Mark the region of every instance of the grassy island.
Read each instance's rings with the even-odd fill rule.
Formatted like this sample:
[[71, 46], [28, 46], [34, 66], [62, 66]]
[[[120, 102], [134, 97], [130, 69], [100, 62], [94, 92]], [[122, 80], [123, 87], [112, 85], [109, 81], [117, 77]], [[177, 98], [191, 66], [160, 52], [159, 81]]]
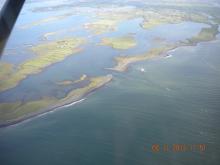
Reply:
[[84, 28], [85, 28], [96, 34], [100, 34], [108, 32], [116, 31], [118, 27], [119, 24], [124, 21], [138, 17], [137, 16], [136, 12], [138, 12], [139, 11], [135, 8], [127, 7], [103, 7], [105, 8], [96, 9], [95, 14], [96, 19], [94, 21], [84, 24]]
[[191, 44], [189, 45], [194, 45], [200, 42], [205, 42], [210, 41], [215, 39], [217, 34], [220, 32], [218, 30], [219, 26], [217, 25], [211, 25], [210, 27], [206, 28], [202, 28], [200, 32], [198, 33], [199, 34], [187, 40], [187, 43]]
[[61, 106], [72, 103], [73, 102], [83, 98], [85, 95], [99, 88], [107, 83], [113, 79], [112, 75], [105, 75], [107, 76], [99, 77], [94, 77], [89, 79], [90, 81], [90, 83], [86, 86], [85, 87], [76, 89], [68, 93], [66, 97], [60, 100], [59, 101], [55, 107]]
[[189, 22], [202, 23], [209, 24], [213, 21], [217, 22], [217, 19], [213, 19], [208, 16], [203, 14], [199, 12], [187, 12], [182, 10], [168, 9], [153, 9], [145, 8], [147, 9], [133, 8], [125, 8], [121, 7], [107, 8], [107, 7], [102, 9], [97, 9], [95, 15], [96, 19], [92, 22], [91, 22], [84, 24], [84, 28], [88, 29], [96, 34], [100, 34], [108, 32], [116, 31], [119, 24], [130, 19], [143, 18], [143, 20], [140, 24], [140, 26], [144, 29], [149, 29], [165, 24], [177, 24], [183, 22]]
[[0, 83], [1, 81], [2, 80], [6, 78], [10, 75], [13, 70], [13, 65], [9, 63], [1, 62], [0, 60]]
[[78, 48], [84, 43], [85, 43], [85, 39], [79, 38], [71, 38], [69, 39], [61, 40], [53, 42], [38, 45], [31, 48], [31, 49], [36, 55], [37, 56], [32, 59], [28, 60], [16, 67], [14, 71], [6, 74], [0, 74], [2, 75], [0, 81], [0, 92], [17, 86], [20, 82], [20, 81], [24, 80], [27, 76], [41, 72], [44, 68], [49, 66], [55, 63], [59, 62], [63, 60], [67, 57], [80, 51], [82, 49]]
[[65, 86], [70, 85], [81, 82], [87, 79], [87, 75], [83, 74], [79, 79], [74, 81], [70, 80], [65, 80], [57, 83], [55, 84], [60, 85]]
[[106, 68], [108, 69], [120, 72], [126, 71], [129, 65], [130, 64], [141, 61], [145, 60], [150, 59], [161, 54], [165, 53], [170, 50], [174, 49], [177, 46], [163, 46], [165, 47], [154, 48], [144, 54], [140, 55], [130, 56], [124, 56], [116, 57], [115, 60], [117, 63], [117, 65], [115, 67], [111, 68]]
[[136, 46], [137, 43], [136, 42], [134, 37], [132, 36], [121, 36], [123, 37], [111, 38], [103, 38], [101, 44], [102, 45], [110, 46], [115, 49], [128, 49]]
[[188, 13], [177, 10], [169, 10], [165, 9], [167, 10], [154, 11], [156, 10], [148, 11], [144, 11], [142, 15], [143, 15], [144, 20], [142, 24], [141, 25], [142, 28], [146, 29], [150, 29], [156, 27], [160, 25], [167, 24], [177, 24], [185, 21], [189, 21], [199, 23], [204, 23], [208, 24], [210, 21], [208, 17], [201, 14], [193, 13]]
[[181, 46], [192, 46], [196, 45], [201, 42], [205, 42], [210, 41], [215, 39], [217, 34], [219, 33], [218, 28], [219, 26], [215, 24], [216, 25], [211, 25], [210, 27], [206, 28], [202, 28], [200, 32], [197, 35], [190, 38], [185, 41], [181, 41], [178, 43], [174, 45], [169, 45], [162, 47], [154, 48], [144, 54], [140, 55], [128, 56], [120, 56], [115, 58], [115, 60], [117, 64], [112, 68], [106, 68], [108, 69], [120, 72], [126, 71], [129, 65], [130, 64], [141, 61], [145, 60], [150, 59], [161, 54], [166, 53], [170, 50], [174, 49]]
[[95, 77], [89, 78], [90, 83], [87, 85], [81, 88], [75, 89], [71, 91], [63, 98], [59, 99], [51, 97], [46, 97], [39, 100], [37, 100], [26, 102], [20, 102], [22, 101], [7, 103], [0, 103], [0, 127], [1, 127], [17, 123], [24, 120], [35, 116], [52, 110], [56, 108], [63, 107], [61, 106], [67, 105], [80, 100], [87, 95], [93, 91], [101, 87], [106, 84], [110, 81], [112, 80], [112, 75], [105, 75], [107, 76]]
[[91, 23], [88, 23], [83, 26], [87, 29], [88, 29], [94, 33], [98, 35], [99, 34], [100, 34], [111, 31], [115, 31], [117, 28], [117, 26], [119, 22], [119, 20], [115, 19], [116, 20], [106, 19], [102, 19]]

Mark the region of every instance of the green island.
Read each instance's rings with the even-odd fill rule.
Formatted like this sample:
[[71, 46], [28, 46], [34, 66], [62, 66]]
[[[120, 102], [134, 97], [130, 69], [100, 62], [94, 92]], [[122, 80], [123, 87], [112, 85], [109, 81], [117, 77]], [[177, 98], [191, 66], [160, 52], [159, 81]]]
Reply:
[[188, 21], [200, 23], [204, 23], [208, 24], [210, 22], [208, 17], [201, 14], [193, 13], [189, 13], [183, 12], [176, 10], [166, 10], [156, 11], [152, 10], [154, 11], [145, 11], [143, 15], [143, 19], [144, 19], [143, 23], [141, 25], [142, 28], [146, 29], [150, 29], [158, 26], [164, 24], [177, 24], [186, 21]]
[[19, 65], [12, 71], [9, 68], [8, 73], [2, 72], [0, 72], [0, 92], [16, 87], [20, 82], [20, 81], [24, 80], [27, 76], [41, 72], [44, 68], [49, 66], [55, 63], [59, 62], [63, 60], [67, 57], [73, 54], [75, 54], [81, 50], [80, 46], [84, 43], [85, 43], [85, 39], [81, 38], [71, 38], [67, 39], [42, 44], [35, 46], [34, 45], [31, 49], [36, 55], [34, 58], [30, 59]]
[[216, 25], [211, 25], [210, 27], [206, 28], [202, 28], [200, 32], [195, 36], [191, 37], [193, 38], [188, 39], [185, 41], [178, 43], [174, 45], [166, 45], [162, 47], [154, 48], [144, 54], [140, 55], [130, 56], [123, 56], [115, 57], [115, 60], [117, 64], [112, 68], [105, 68], [107, 69], [120, 72], [126, 71], [129, 65], [130, 64], [141, 61], [145, 60], [150, 59], [159, 55], [166, 53], [171, 50], [181, 46], [194, 46], [201, 42], [205, 42], [210, 41], [215, 39], [217, 34], [219, 33], [218, 28], [220, 26]]
[[13, 70], [13, 65], [9, 63], [1, 62], [0, 60], [0, 80], [2, 80], [8, 76], [10, 75], [10, 74]]
[[211, 26], [206, 28], [202, 28], [202, 29], [199, 33], [199, 34], [189, 39], [188, 39], [186, 43], [188, 42], [190, 45], [194, 45], [200, 42], [205, 42], [210, 41], [216, 39], [216, 36], [219, 32], [218, 28], [220, 27], [216, 24], [214, 25], [209, 25]]
[[66, 80], [59, 82], [55, 83], [58, 85], [60, 85], [65, 86], [74, 84], [79, 83], [87, 79], [87, 75], [85, 74], [83, 74], [79, 79], [74, 81], [70, 80]]
[[64, 98], [58, 99], [54, 97], [45, 97], [39, 100], [36, 100], [27, 102], [17, 101], [19, 102], [0, 103], [0, 127], [1, 127], [17, 123], [40, 114], [50, 111], [75, 102], [80, 100], [87, 95], [93, 91], [101, 87], [106, 84], [112, 80], [112, 75], [105, 75], [107, 76], [93, 77], [89, 78], [90, 83], [84, 87], [75, 89], [69, 92]]
[[128, 49], [136, 46], [137, 44], [135, 38], [132, 36], [121, 36], [123, 37], [109, 38], [103, 38], [100, 45], [103, 45], [110, 46], [115, 49]]
[[91, 22], [84, 24], [84, 28], [89, 30], [97, 35], [100, 34], [108, 32], [116, 31], [120, 23], [127, 20], [136, 18], [137, 17], [136, 13], [138, 10], [134, 8], [124, 7], [117, 7], [111, 8], [106, 7], [106, 8], [98, 10], [97, 9], [96, 15], [96, 19], [92, 22]]
[[84, 26], [85, 29], [88, 29], [97, 35], [100, 34], [111, 31], [115, 31], [117, 28], [117, 26], [120, 21], [119, 19], [113, 19], [115, 20], [108, 19], [110, 20], [106, 19], [101, 19], [103, 20], [99, 20], [91, 23], [86, 23]]
[[141, 55], [129, 56], [123, 56], [115, 57], [115, 60], [117, 64], [112, 68], [105, 68], [107, 69], [120, 72], [126, 71], [129, 65], [130, 64], [141, 61], [145, 60], [150, 59], [159, 55], [167, 52], [168, 51], [173, 49], [177, 47], [174, 45], [168, 45], [166, 46], [160, 47], [151, 49], [151, 50]]
[[114, 9], [110, 9], [106, 8], [106, 10], [97, 11], [96, 15], [96, 19], [92, 22], [91, 22], [84, 24], [84, 28], [85, 28], [91, 31], [96, 34], [100, 34], [113, 31], [116, 31], [119, 24], [124, 21], [133, 19], [138, 18], [143, 18], [142, 24], [141, 22], [140, 25], [143, 29], [150, 29], [163, 24], [175, 24], [187, 21], [191, 21], [192, 22], [210, 24], [212, 20], [213, 21], [217, 23], [217, 19], [212, 19], [207, 16], [200, 13], [185, 12], [183, 11], [172, 9], [165, 9], [157, 10], [151, 9], [129, 8], [126, 9], [122, 7], [115, 7]]
[[[142, 54], [138, 54], [133, 56], [123, 56], [115, 57], [116, 65], [112, 68], [105, 68], [107, 69], [120, 72], [126, 71], [129, 65], [133, 63], [154, 58], [160, 55], [166, 54], [171, 50], [175, 49], [181, 46], [193, 46], [199, 43], [214, 40], [219, 32], [218, 30], [219, 26], [211, 22], [217, 22], [205, 15], [174, 10], [159, 10], [135, 8], [125, 8], [117, 7], [98, 11], [94, 21], [84, 24], [84, 28], [85, 28], [96, 34], [100, 34], [117, 30], [119, 24], [130, 19], [142, 18], [140, 25], [145, 30], [164, 24], [174, 24], [188, 21], [207, 24], [209, 27], [202, 28], [198, 34], [184, 41], [182, 41], [172, 44], [170, 44], [160, 38], [154, 39], [160, 45]], [[80, 83], [80, 87], [67, 92], [63, 98], [58, 98], [54, 96], [45, 96], [37, 100], [25, 101], [19, 100], [15, 102], [6, 102], [0, 103], [0, 127], [16, 123], [35, 116], [78, 101], [85, 97], [88, 94], [112, 80], [112, 75], [108, 75], [100, 77], [89, 77], [84, 74], [76, 80], [65, 80], [60, 82], [56, 82], [56, 85], [64, 86], [61, 90], [65, 87], [69, 88], [68, 86], [76, 83]], [[36, 55], [34, 57], [25, 61], [17, 66], [11, 64], [0, 62], [0, 92], [16, 87], [23, 80], [28, 76], [42, 72], [47, 67], [61, 61], [70, 56], [82, 50], [81, 46], [87, 41], [83, 38], [68, 38], [66, 39], [51, 42], [47, 41], [45, 43], [33, 46], [29, 49]], [[127, 35], [120, 37], [112, 37], [102, 38], [100, 45], [110, 46], [115, 49], [125, 50], [137, 46], [136, 39], [132, 36]], [[41, 25], [63, 19], [64, 19], [72, 14], [67, 14], [65, 15], [57, 16], [36, 21], [21, 27], [24, 28], [29, 28], [33, 26]], [[45, 33], [44, 38], [49, 39], [47, 38], [67, 31], [62, 29], [54, 32]], [[84, 84], [85, 79], [89, 84]]]

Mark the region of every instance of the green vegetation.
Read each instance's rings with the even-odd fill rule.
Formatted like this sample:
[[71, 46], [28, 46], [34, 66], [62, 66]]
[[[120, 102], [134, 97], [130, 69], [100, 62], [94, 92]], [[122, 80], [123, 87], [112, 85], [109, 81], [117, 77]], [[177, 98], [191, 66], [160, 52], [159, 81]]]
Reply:
[[78, 80], [73, 81], [71, 80], [67, 80], [56, 83], [58, 85], [60, 85], [65, 86], [70, 85], [81, 82], [87, 79], [87, 75], [83, 74]]
[[116, 7], [106, 7], [101, 9], [97, 9], [95, 15], [96, 13], [96, 20], [93, 22], [87, 23], [83, 26], [87, 29], [91, 31], [96, 34], [100, 34], [108, 32], [116, 31], [117, 30], [117, 26], [122, 22], [131, 19], [136, 18], [137, 15], [136, 14], [137, 10], [133, 8], [127, 7], [118, 7], [114, 6]]
[[80, 51], [81, 49], [78, 47], [81, 45], [85, 42], [85, 39], [79, 38], [73, 38], [69, 39], [61, 40], [32, 47], [32, 51], [36, 54], [36, 57], [27, 61], [26, 61], [18, 66], [15, 71], [5, 74], [1, 74], [0, 85], [0, 91], [4, 91], [8, 89], [12, 88], [16, 86], [20, 83], [20, 81], [25, 79], [27, 76], [41, 72], [44, 68], [63, 60], [67, 57], [71, 55]]
[[202, 30], [198, 33], [199, 34], [187, 40], [187, 44], [188, 42], [191, 46], [192, 45], [196, 44], [200, 42], [205, 42], [210, 41], [215, 39], [217, 34], [219, 33], [218, 28], [220, 26], [216, 25], [211, 25], [210, 27], [206, 28], [202, 28]]
[[[116, 65], [112, 68], [106, 68], [108, 69], [121, 72], [126, 71], [130, 64], [141, 61], [151, 59], [157, 56], [162, 55], [175, 48], [182, 46], [194, 45], [201, 42], [214, 40], [219, 32], [218, 29], [218, 25], [214, 25], [210, 22], [209, 17], [201, 14], [190, 13], [171, 9], [166, 10], [164, 9], [159, 10], [134, 8], [113, 7], [102, 10], [103, 9], [97, 9], [95, 21], [86, 24], [83, 26], [96, 34], [100, 34], [117, 30], [117, 26], [122, 22], [130, 19], [143, 18], [141, 25], [144, 29], [149, 29], [164, 24], [174, 24], [189, 21], [208, 24], [211, 27], [204, 28], [195, 36], [185, 41], [170, 45], [167, 44], [166, 40], [159, 38], [155, 39], [156, 45], [161, 45], [156, 48], [153, 48], [149, 51], [145, 53], [132, 56], [123, 56], [115, 57]], [[61, 88], [70, 89], [67, 86], [82, 82], [80, 87], [69, 92], [63, 98], [49, 97], [43, 97], [38, 100], [27, 101], [7, 102], [0, 103], [0, 125], [20, 121], [38, 114], [43, 113], [62, 106], [78, 101], [91, 92], [111, 81], [112, 75], [88, 78], [84, 73], [78, 80], [67, 80], [56, 83], [57, 85], [64, 86]], [[0, 92], [16, 87], [21, 81], [27, 78], [27, 76], [40, 73], [44, 69], [49, 66], [63, 60], [69, 56], [75, 54], [81, 50], [80, 46], [85, 43], [85, 39], [81, 38], [71, 38], [42, 44], [34, 46], [30, 50], [36, 54], [33, 58], [28, 60], [17, 66], [10, 64], [0, 62]], [[100, 44], [103, 45], [110, 46], [115, 49], [125, 50], [137, 46], [136, 39], [132, 36], [126, 36], [111, 38], [103, 38]], [[54, 22], [67, 17], [72, 14], [65, 14], [67, 15], [57, 16], [33, 22], [22, 26], [22, 28], [29, 28], [35, 26], [42, 25], [46, 23]], [[46, 33], [43, 38], [45, 38], [66, 32], [64, 29], [58, 31]], [[84, 82], [86, 79], [86, 86]]]
[[115, 31], [117, 28], [117, 26], [119, 22], [119, 20], [114, 20], [108, 19], [110, 20], [104, 19], [100, 20], [99, 20], [95, 22], [85, 24], [84, 26], [87, 30], [88, 29], [94, 33], [98, 35], [99, 34], [100, 34], [111, 31]]
[[132, 36], [122, 36], [124, 37], [110, 38], [103, 38], [102, 41], [101, 45], [105, 45], [110, 46], [115, 49], [128, 49], [136, 46], [137, 43], [136, 42], [134, 37]]
[[0, 125], [8, 122], [22, 119], [29, 115], [45, 108], [56, 103], [58, 100], [55, 98], [43, 98], [40, 100], [32, 101], [24, 103], [20, 102], [6, 103], [1, 103], [0, 106]]
[[148, 52], [142, 55], [129, 56], [123, 57], [116, 57], [115, 60], [117, 63], [117, 65], [112, 68], [106, 68], [108, 69], [121, 72], [125, 71], [128, 68], [129, 64], [153, 58], [154, 57], [167, 52], [168, 51], [176, 48], [182, 46], [188, 46], [195, 45], [198, 43], [203, 42], [210, 41], [215, 39], [217, 34], [219, 33], [218, 28], [220, 26], [216, 25], [211, 25], [211, 26], [207, 28], [203, 28], [197, 35], [191, 38], [186, 41], [178, 43], [175, 45], [169, 45], [157, 48], [154, 48], [152, 49]]
[[200, 23], [210, 24], [212, 20], [207, 16], [203, 14], [194, 12], [188, 12], [172, 9], [162, 9], [158, 10], [152, 9], [146, 8], [148, 9], [117, 7], [113, 7], [115, 8], [104, 8], [101, 10], [97, 10], [96, 16], [96, 20], [93, 22], [88, 23], [83, 26], [87, 29], [88, 29], [96, 34], [100, 34], [117, 30], [117, 26], [122, 22], [131, 19], [139, 18], [143, 18], [143, 22], [139, 25], [143, 28], [146, 29], [150, 29], [158, 26], [164, 24], [175, 24], [187, 21], [195, 22]]
[[107, 76], [98, 77], [94, 77], [89, 79], [90, 83], [87, 85], [81, 88], [76, 89], [71, 91], [63, 98], [59, 100], [59, 99], [51, 97], [46, 97], [39, 100], [32, 101], [26, 102], [21, 102], [21, 101], [9, 103], [0, 103], [0, 126], [6, 124], [6, 125], [17, 121], [18, 122], [25, 119], [41, 113], [43, 113], [68, 104], [72, 103], [81, 99], [86, 95], [98, 88], [99, 88], [107, 83], [112, 80], [112, 75], [105, 75]]
[[90, 83], [86, 86], [85, 87], [76, 89], [72, 91], [64, 98], [60, 100], [59, 101], [57, 105], [57, 106], [59, 105], [60, 106], [65, 105], [78, 100], [85, 96], [87, 94], [98, 88], [99, 88], [107, 83], [112, 80], [112, 75], [108, 75], [106, 76], [90, 78]]
[[117, 65], [115, 67], [111, 68], [106, 68], [108, 69], [121, 72], [126, 71], [129, 65], [130, 64], [141, 61], [153, 58], [154, 57], [162, 54], [166, 52], [175, 48], [177, 47], [174, 45], [172, 46], [167, 46], [156, 48], [154, 48], [144, 54], [140, 55], [131, 56], [121, 57], [123, 56], [119, 57], [116, 57], [115, 60], [117, 63]]
[[4, 80], [3, 79], [8, 77], [13, 70], [13, 65], [8, 63], [5, 63], [0, 61], [0, 80]]
[[175, 24], [180, 23], [186, 21], [190, 21], [200, 23], [206, 23], [206, 24], [210, 23], [208, 17], [201, 14], [191, 13], [182, 12], [178, 10], [174, 10], [168, 9], [170, 10], [166, 10], [154, 11], [156, 10], [150, 11], [145, 11], [143, 14], [144, 21], [143, 22], [141, 25], [142, 28], [147, 29], [153, 28], [160, 25], [165, 24]]

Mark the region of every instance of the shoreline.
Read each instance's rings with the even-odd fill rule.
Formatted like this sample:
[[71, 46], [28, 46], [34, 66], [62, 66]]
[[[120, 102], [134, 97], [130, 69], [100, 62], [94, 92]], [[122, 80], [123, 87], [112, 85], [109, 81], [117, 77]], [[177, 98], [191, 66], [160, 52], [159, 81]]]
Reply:
[[207, 28], [202, 28], [200, 32], [196, 35], [188, 39], [185, 40], [187, 41], [180, 41], [177, 43], [173, 45], [168, 45], [163, 47], [153, 48], [146, 52], [141, 55], [133, 56], [119, 56], [114, 58], [116, 65], [111, 68], [105, 68], [105, 69], [118, 72], [124, 72], [128, 69], [129, 65], [134, 63], [151, 59], [157, 56], [164, 55], [165, 53], [165, 57], [170, 51], [171, 53], [175, 51], [179, 48], [181, 47], [190, 46], [194, 47], [201, 43], [210, 42], [216, 40], [217, 40], [217, 36], [220, 32], [219, 29], [218, 31], [219, 25], [214, 24], [216, 25], [211, 25], [211, 27]]
[[[74, 39], [66, 38], [68, 39], [59, 40], [52, 42], [40, 44], [31, 48], [31, 51], [37, 55], [32, 59], [27, 60], [23, 63], [22, 63], [17, 66], [15, 71], [10, 73], [8, 77], [8, 75], [0, 75], [2, 78], [0, 81], [0, 92], [3, 92], [16, 87], [18, 85], [29, 76], [35, 75], [40, 73], [51, 66], [55, 64], [65, 60], [67, 58], [73, 55], [76, 55], [84, 49], [81, 47], [86, 41], [85, 39], [81, 38], [72, 38]], [[74, 45], [69, 45], [69, 44], [73, 44]], [[65, 51], [61, 50], [64, 49]], [[67, 43], [68, 45], [65, 44]]]
[[[0, 129], [3, 128], [11, 126], [16, 126], [14, 125], [19, 124], [21, 123], [35, 118], [40, 117], [47, 114], [51, 112], [54, 112], [60, 109], [64, 108], [66, 108], [64, 107], [68, 105], [63, 105], [63, 106], [48, 110], [49, 111], [38, 112], [38, 113], [27, 116], [26, 115], [23, 119], [22, 116], [20, 119], [6, 123], [0, 124]], [[78, 100], [69, 104], [70, 106], [80, 103], [86, 99], [84, 98], [80, 99], [82, 100]]]
[[[102, 87], [108, 83], [112, 80], [112, 74], [109, 80], [103, 82], [99, 85], [90, 90], [89, 90], [77, 98], [76, 98], [72, 100], [67, 100], [63, 102], [58, 103], [58, 104], [48, 108], [40, 110], [40, 111], [26, 115], [15, 120], [6, 122], [0, 123], [0, 128], [2, 128], [15, 125], [22, 122], [26, 121], [26, 120], [34, 118], [47, 113], [50, 112], [54, 111], [58, 109], [65, 108], [65, 106], [72, 105], [74, 105], [81, 102], [85, 100], [85, 96], [86, 96], [97, 90]], [[159, 53], [159, 55], [167, 55], [169, 52], [172, 53], [179, 49], [177, 48], [186, 47], [194, 47], [201, 43], [205, 43], [210, 42], [217, 40], [217, 37], [215, 36], [216, 37], [210, 40], [197, 42], [195, 43], [180, 43], [180, 45], [176, 45], [172, 47], [174, 48], [167, 48], [170, 50], [166, 50]], [[142, 55], [143, 56], [139, 56], [141, 59], [136, 59], [136, 60], [131, 62], [125, 63], [125, 68], [123, 64], [123, 69], [120, 68], [120, 71], [119, 69], [111, 68], [105, 68], [105, 69], [114, 71], [123, 72], [127, 70], [130, 64], [146, 60], [156, 57], [157, 55], [150, 56]], [[128, 57], [130, 58], [134, 57], [132, 56]], [[138, 58], [138, 55], [137, 57], [133, 56], [136, 58]], [[125, 56], [124, 58], [126, 58]], [[218, 33], [219, 35], [219, 32]]]
[[116, 63], [117, 63], [114, 67], [110, 68], [105, 68], [105, 69], [113, 71], [121, 72], [125, 72], [128, 69], [129, 65], [134, 63], [143, 61], [148, 60], [161, 55], [166, 54], [170, 51], [178, 48], [178, 46], [174, 45], [170, 45], [166, 47], [162, 47], [154, 48], [141, 55], [133, 56], [120, 56], [115, 58]]
[[[52, 111], [69, 105], [70, 106], [75, 104], [94, 91], [100, 88], [112, 80], [113, 76], [111, 75], [104, 75], [106, 76], [95, 77], [91, 77], [89, 84], [80, 88], [75, 89], [67, 93], [63, 98], [59, 99], [51, 97], [46, 98], [42, 98], [31, 102], [24, 102], [0, 103], [1, 113], [0, 124], [0, 128], [10, 126]], [[188, 39], [173, 44], [165, 45], [159, 47], [153, 48], [142, 54], [134, 56], [119, 56], [114, 58], [116, 65], [112, 68], [105, 68], [113, 71], [123, 72], [127, 70], [130, 64], [158, 57], [165, 56], [165, 57], [176, 50], [181, 47], [191, 46], [194, 47], [201, 43], [210, 42], [216, 40], [219, 33], [219, 25], [212, 25], [208, 28], [202, 28], [200, 32], [196, 35]], [[72, 52], [69, 47], [69, 42], [66, 46], [66, 41], [59, 41], [52, 44], [53, 45], [49, 44], [50, 48], [57, 48], [46, 55], [50, 58], [51, 54], [56, 53], [63, 47], [67, 46], [67, 53], [61, 54], [61, 57], [57, 55], [58, 60], [69, 56], [69, 52]], [[33, 69], [33, 65], [26, 65], [29, 64], [36, 64], [38, 66], [37, 70], [33, 70], [37, 73], [39, 72], [39, 69], [41, 69], [35, 59], [29, 62], [25, 63], [21, 65], [21, 72], [29, 69]], [[31, 48], [36, 54], [43, 53], [48, 49], [46, 45], [40, 45], [35, 48]], [[44, 62], [45, 58], [39, 60], [42, 60], [39, 62]], [[51, 64], [46, 63], [46, 67]], [[80, 46], [80, 44], [73, 48]], [[60, 42], [62, 43], [60, 47]]]
[[[108, 83], [113, 79], [113, 77], [112, 75], [109, 75], [105, 76], [100, 78], [102, 78], [98, 85], [97, 86], [91, 87], [86, 91], [83, 93], [82, 91], [82, 93], [75, 96], [74, 94], [72, 96], [71, 93], [71, 92], [67, 95], [70, 95], [68, 98], [68, 96], [63, 99], [59, 100], [58, 99], [58, 103], [54, 105], [50, 105], [49, 107], [42, 109], [36, 112], [31, 113], [20, 117], [16, 119], [13, 119], [13, 120], [0, 123], [0, 128], [2, 128], [14, 125], [20, 123], [29, 119], [31, 119], [40, 115], [46, 114], [47, 113], [61, 108], [65, 108], [65, 106], [70, 105], [70, 106], [78, 103], [84, 100], [86, 96], [87, 96], [93, 92], [104, 86]], [[76, 91], [74, 89], [72, 92], [74, 93]], [[92, 79], [91, 81], [93, 81]]]

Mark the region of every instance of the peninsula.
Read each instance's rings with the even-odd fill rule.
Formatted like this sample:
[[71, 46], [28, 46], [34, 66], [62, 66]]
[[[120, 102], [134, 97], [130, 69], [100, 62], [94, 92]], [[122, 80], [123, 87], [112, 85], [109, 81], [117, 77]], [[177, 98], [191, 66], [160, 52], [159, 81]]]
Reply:
[[219, 33], [218, 28], [219, 26], [216, 24], [212, 25], [209, 26], [211, 27], [206, 28], [202, 28], [200, 32], [196, 35], [191, 38], [186, 40], [187, 41], [181, 41], [173, 45], [166, 45], [161, 47], [155, 48], [153, 48], [145, 53], [140, 55], [128, 56], [123, 56], [115, 57], [115, 60], [117, 64], [112, 68], [105, 68], [107, 69], [120, 72], [126, 71], [129, 65], [130, 64], [141, 61], [147, 60], [160, 55], [163, 54], [164, 54], [173, 49], [175, 49], [182, 46], [194, 46], [201, 42], [205, 42], [210, 41], [215, 39], [217, 34]]
[[0, 92], [16, 87], [20, 82], [20, 81], [24, 80], [27, 76], [39, 73], [40, 72], [45, 68], [51, 65], [61, 61], [65, 59], [67, 57], [77, 53], [81, 50], [80, 46], [84, 43], [85, 43], [85, 39], [81, 38], [71, 38], [67, 39], [42, 44], [35, 46], [34, 45], [31, 49], [36, 55], [35, 57], [29, 60], [25, 61], [21, 64], [17, 66], [14, 70], [10, 72], [11, 69], [7, 71], [9, 73], [0, 72]]
[[39, 100], [36, 100], [25, 102], [20, 101], [16, 102], [0, 103], [0, 127], [2, 127], [14, 124], [33, 117], [46, 112], [51, 111], [57, 108], [61, 108], [61, 107], [78, 101], [82, 99], [90, 93], [106, 84], [112, 80], [113, 76], [109, 74], [109, 75], [97, 77], [93, 77], [89, 78], [89, 84], [81, 88], [78, 88], [68, 92], [64, 98], [58, 99], [54, 97], [45, 97]]
[[141, 61], [145, 60], [150, 59], [159, 55], [175, 48], [177, 47], [174, 45], [169, 45], [171, 46], [166, 46], [162, 47], [154, 48], [149, 51], [145, 53], [140, 55], [128, 56], [123, 56], [115, 57], [115, 60], [117, 64], [112, 68], [105, 68], [107, 69], [120, 72], [126, 71], [129, 65], [130, 64]]

